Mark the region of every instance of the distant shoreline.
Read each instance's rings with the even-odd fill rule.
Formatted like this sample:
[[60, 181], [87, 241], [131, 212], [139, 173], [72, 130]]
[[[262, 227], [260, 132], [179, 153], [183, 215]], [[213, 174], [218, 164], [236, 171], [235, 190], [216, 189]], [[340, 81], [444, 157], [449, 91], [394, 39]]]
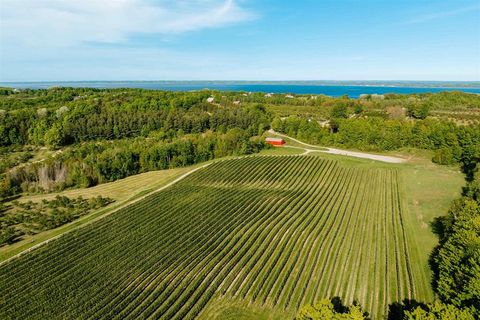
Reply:
[[364, 94], [411, 94], [434, 93], [445, 91], [461, 91], [467, 93], [480, 94], [480, 82], [426, 81], [310, 81], [44, 81], [42, 82], [0, 82], [0, 87], [9, 87], [21, 89], [47, 89], [53, 87], [93, 88], [102, 89], [140, 89], [174, 91], [197, 91], [206, 89], [211, 90], [234, 92], [256, 92], [280, 94], [306, 94], [323, 95], [335, 97], [346, 95], [353, 98], [357, 98]]
[[85, 84], [89, 85], [96, 84], [137, 84], [141, 83], [171, 85], [197, 85], [202, 84], [223, 85], [268, 85], [317, 86], [332, 86], [387, 87], [438, 88], [456, 88], [460, 89], [473, 88], [480, 88], [480, 81], [427, 81], [405, 80], [390, 80], [386, 81], [380, 80], [291, 80], [267, 80], [263, 81], [251, 80], [87, 80], [85, 81], [78, 80], [74, 81], [8, 81], [0, 82], [0, 86], [30, 85], [50, 84], [55, 87], [58, 84]]

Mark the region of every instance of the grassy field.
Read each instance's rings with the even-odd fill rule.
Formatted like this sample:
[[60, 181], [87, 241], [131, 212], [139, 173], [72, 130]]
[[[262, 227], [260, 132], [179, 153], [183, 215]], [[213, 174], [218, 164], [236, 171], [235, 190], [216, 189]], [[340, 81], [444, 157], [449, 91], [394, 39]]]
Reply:
[[23, 196], [15, 200], [22, 202], [32, 201], [37, 202], [44, 199], [49, 200], [54, 199], [57, 195], [61, 195], [73, 198], [81, 196], [87, 198], [99, 196], [108, 197], [116, 201], [107, 207], [92, 213], [84, 216], [79, 219], [60, 227], [33, 235], [25, 235], [22, 240], [7, 246], [0, 247], [0, 262], [4, 261], [9, 258], [43, 242], [63, 234], [101, 217], [148, 193], [158, 189], [198, 166], [187, 167], [148, 172], [133, 176], [110, 183], [102, 184], [94, 187], [69, 190], [57, 193], [41, 194]]
[[90, 188], [85, 188], [68, 190], [57, 193], [26, 195], [16, 200], [23, 202], [30, 201], [39, 201], [43, 199], [54, 199], [57, 195], [61, 195], [73, 198], [81, 196], [85, 198], [94, 197], [100, 195], [103, 197], [109, 197], [117, 201], [123, 201], [128, 199], [138, 193], [158, 188], [184, 173], [192, 169], [194, 167], [184, 167], [180, 168], [154, 171], [139, 174], [122, 179], [113, 182], [101, 184]]
[[[449, 198], [456, 196], [457, 184], [461, 185], [461, 175], [456, 170], [419, 162], [410, 164], [394, 165], [322, 154], [318, 156], [256, 156], [217, 162], [189, 176], [172, 186], [96, 222], [70, 232], [46, 245], [0, 267], [0, 295], [3, 299], [0, 309], [0, 317], [5, 319], [50, 318], [119, 318], [157, 317], [167, 319], [268, 319], [291, 318], [300, 306], [325, 297], [340, 296], [347, 303], [357, 300], [376, 318], [385, 313], [388, 303], [408, 298], [426, 301], [432, 298], [426, 258], [435, 241], [428, 224], [434, 216], [444, 215]], [[450, 180], [437, 190], [435, 185], [445, 178]]]

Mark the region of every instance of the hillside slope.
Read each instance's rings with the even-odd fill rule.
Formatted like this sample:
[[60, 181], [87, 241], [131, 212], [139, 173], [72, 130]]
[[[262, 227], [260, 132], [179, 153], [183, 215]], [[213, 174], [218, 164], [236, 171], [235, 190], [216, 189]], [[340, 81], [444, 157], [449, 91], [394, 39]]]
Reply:
[[326, 297], [340, 296], [347, 304], [357, 299], [376, 319], [385, 313], [389, 303], [406, 299], [429, 300], [431, 294], [425, 269], [418, 264], [414, 235], [408, 229], [413, 222], [403, 203], [397, 169], [344, 167], [335, 161], [313, 156], [256, 156], [218, 162], [198, 171], [172, 186], [95, 223], [69, 233], [36, 250], [0, 267], [0, 295], [3, 299], [0, 309], [0, 317], [5, 319], [54, 318], [97, 319], [107, 318], [132, 319], [138, 318], [189, 319], [199, 316], [212, 298], [221, 296], [232, 301], [251, 302], [257, 306], [282, 310], [290, 316], [302, 305]]

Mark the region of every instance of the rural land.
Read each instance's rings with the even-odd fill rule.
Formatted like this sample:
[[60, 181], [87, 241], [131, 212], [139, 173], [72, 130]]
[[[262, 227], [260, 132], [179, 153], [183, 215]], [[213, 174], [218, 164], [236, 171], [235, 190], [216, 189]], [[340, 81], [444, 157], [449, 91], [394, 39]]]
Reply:
[[480, 318], [480, 95], [463, 92], [362, 94], [358, 97], [215, 90], [176, 91], [123, 88], [110, 89], [57, 87], [46, 89], [17, 89], [0, 87], [0, 319], [319, 319], [452, 319], [471, 320]]

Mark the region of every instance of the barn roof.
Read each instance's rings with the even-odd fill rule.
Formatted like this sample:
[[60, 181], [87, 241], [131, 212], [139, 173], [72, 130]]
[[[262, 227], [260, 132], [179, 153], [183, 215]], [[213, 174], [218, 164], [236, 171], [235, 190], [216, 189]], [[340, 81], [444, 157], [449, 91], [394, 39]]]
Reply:
[[280, 142], [285, 141], [281, 138], [274, 138], [268, 137], [267, 136], [266, 141], [276, 142]]

